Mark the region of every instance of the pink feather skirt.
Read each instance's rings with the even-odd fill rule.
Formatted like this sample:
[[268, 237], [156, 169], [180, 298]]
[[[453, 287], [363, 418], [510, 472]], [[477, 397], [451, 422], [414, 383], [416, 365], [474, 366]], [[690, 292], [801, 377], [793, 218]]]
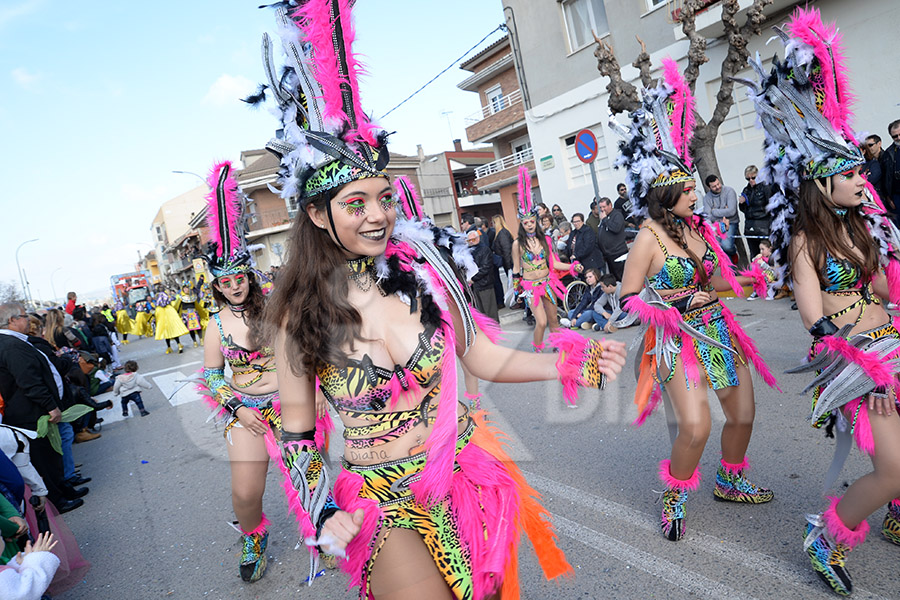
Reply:
[[566, 290], [560, 279], [551, 270], [551, 274], [544, 278], [536, 280], [528, 280], [522, 279], [521, 284], [525, 292], [525, 296], [530, 299], [531, 305], [535, 308], [539, 306], [542, 298], [546, 295], [555, 305], [557, 302], [557, 298], [564, 298]]
[[[851, 430], [855, 441], [859, 449], [870, 456], [874, 455], [874, 441], [869, 420], [867, 405], [867, 397], [852, 398], [840, 408], [851, 425]], [[857, 334], [870, 337], [873, 341], [887, 337], [900, 338], [900, 333], [890, 321], [884, 325]], [[814, 428], [828, 428], [835, 417], [832, 413], [824, 415], [812, 424]], [[809, 359], [813, 358], [820, 352], [821, 340], [815, 338], [810, 346]], [[813, 393], [811, 410], [814, 410], [823, 387], [819, 386], [813, 389]], [[900, 414], [900, 397], [894, 400], [896, 409]]]
[[525, 481], [521, 473], [502, 448], [501, 433], [485, 420], [485, 412], [470, 416], [458, 437], [450, 492], [443, 500], [428, 506], [417, 501], [408, 485], [418, 479], [427, 461], [427, 453], [423, 452], [404, 459], [368, 466], [351, 465], [345, 461], [335, 483], [333, 495], [341, 509], [350, 512], [363, 508], [364, 520], [361, 531], [347, 547], [347, 559], [340, 559], [340, 568], [350, 576], [350, 587], [359, 587], [360, 599], [371, 599], [370, 576], [380, 550], [389, 539], [391, 530], [400, 528], [416, 531], [421, 537], [449, 588], [459, 600], [480, 600], [500, 591], [503, 597], [518, 598], [517, 554], [520, 532], [524, 531], [531, 541], [547, 579], [570, 573], [572, 569], [557, 545], [548, 513], [539, 503], [539, 496]]

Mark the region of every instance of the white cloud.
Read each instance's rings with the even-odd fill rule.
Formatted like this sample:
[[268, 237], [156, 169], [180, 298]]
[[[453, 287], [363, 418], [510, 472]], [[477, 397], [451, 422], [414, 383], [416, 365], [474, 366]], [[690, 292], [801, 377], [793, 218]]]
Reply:
[[28, 90], [34, 90], [41, 77], [39, 74], [32, 73], [22, 66], [11, 70], [11, 75], [14, 81], [22, 88]]
[[221, 107], [231, 105], [253, 92], [256, 86], [252, 81], [245, 77], [223, 74], [211, 85], [202, 101], [205, 104]]
[[12, 6], [0, 7], [0, 27], [1, 27], [18, 18], [33, 12], [39, 8], [44, 4], [44, 0], [28, 0]]

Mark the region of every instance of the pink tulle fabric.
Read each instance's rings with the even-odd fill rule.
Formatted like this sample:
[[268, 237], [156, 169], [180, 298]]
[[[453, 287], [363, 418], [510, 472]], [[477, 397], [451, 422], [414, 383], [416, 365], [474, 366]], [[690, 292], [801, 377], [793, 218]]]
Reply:
[[[60, 564], [52, 581], [46, 593], [52, 595], [61, 594], [79, 584], [92, 566], [82, 555], [76, 538], [59, 513], [53, 503], [48, 500], [45, 505], [50, 530], [58, 541], [52, 552], [60, 559]], [[25, 518], [31, 532], [36, 536], [39, 532], [36, 515], [30, 503], [31, 489], [26, 485], [25, 492]]]

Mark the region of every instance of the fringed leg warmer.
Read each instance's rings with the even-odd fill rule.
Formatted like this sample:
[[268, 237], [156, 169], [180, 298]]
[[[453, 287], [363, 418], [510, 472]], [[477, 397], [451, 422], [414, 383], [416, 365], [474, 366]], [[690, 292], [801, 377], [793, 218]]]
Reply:
[[869, 524], [864, 520], [854, 529], [848, 528], [837, 514], [836, 509], [840, 501], [840, 497], [830, 497], [830, 506], [823, 514], [807, 516], [806, 538], [804, 542], [804, 548], [810, 558], [813, 568], [826, 583], [839, 595], [850, 595], [852, 588], [851, 577], [845, 566], [848, 553], [864, 540], [869, 530]]
[[660, 461], [659, 470], [659, 477], [667, 488], [662, 495], [663, 505], [661, 516], [661, 529], [664, 536], [671, 541], [677, 541], [683, 538], [686, 530], [685, 520], [686, 516], [686, 505], [689, 491], [695, 491], [699, 486], [701, 477], [699, 467], [695, 469], [694, 473], [689, 480], [680, 480], [672, 476], [670, 472], [670, 459]]

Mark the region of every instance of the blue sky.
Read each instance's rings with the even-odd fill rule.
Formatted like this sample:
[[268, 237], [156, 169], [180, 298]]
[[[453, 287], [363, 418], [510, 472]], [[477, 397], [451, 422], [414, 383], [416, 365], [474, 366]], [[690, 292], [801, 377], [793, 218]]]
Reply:
[[[259, 43], [263, 31], [274, 32], [273, 12], [259, 9], [260, 0], [162, 2], [150, 3], [42, 0], [4, 0], [0, 5], [0, 164], [4, 185], [1, 200], [4, 235], [0, 237], [0, 282], [17, 281], [15, 249], [28, 238], [40, 239], [21, 248], [19, 256], [35, 297], [63, 296], [68, 289], [84, 292], [106, 288], [110, 274], [131, 270], [138, 252], [150, 249], [150, 225], [161, 203], [196, 186], [196, 178], [171, 173], [176, 170], [205, 174], [215, 159], [238, 159], [241, 150], [263, 147], [276, 128], [275, 119], [265, 110], [252, 110], [238, 100], [262, 81]], [[370, 74], [362, 86], [364, 109], [380, 117], [504, 21], [500, 0], [358, 0], [355, 10], [357, 45]], [[467, 74], [455, 66], [418, 96], [379, 123], [398, 133], [391, 138], [392, 150], [410, 155], [420, 143], [429, 154], [448, 149], [453, 136], [465, 139], [464, 118], [480, 108], [476, 95], [455, 88]], [[494, 33], [479, 49], [498, 39], [502, 33]]]

